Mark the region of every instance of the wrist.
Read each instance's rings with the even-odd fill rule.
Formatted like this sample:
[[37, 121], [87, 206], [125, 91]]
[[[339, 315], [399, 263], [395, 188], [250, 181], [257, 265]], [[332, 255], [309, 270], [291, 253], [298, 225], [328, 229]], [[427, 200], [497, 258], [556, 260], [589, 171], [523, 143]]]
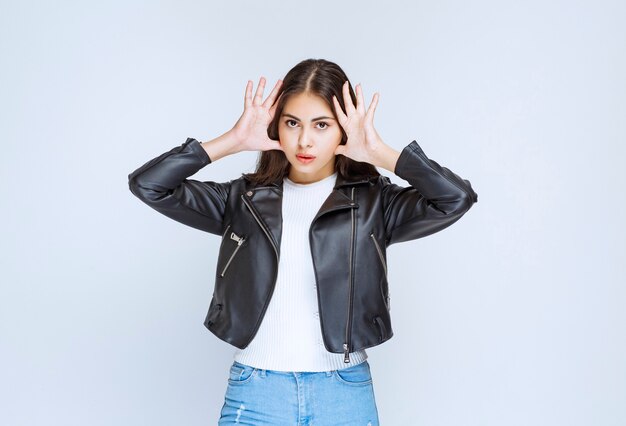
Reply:
[[205, 142], [201, 142], [201, 145], [209, 156], [212, 162], [224, 157], [241, 151], [241, 144], [239, 140], [232, 130], [230, 130], [216, 138]]
[[389, 146], [384, 143], [380, 143], [382, 144], [376, 149], [375, 160], [373, 164], [378, 167], [381, 167], [395, 174], [395, 167], [398, 159], [401, 153]]

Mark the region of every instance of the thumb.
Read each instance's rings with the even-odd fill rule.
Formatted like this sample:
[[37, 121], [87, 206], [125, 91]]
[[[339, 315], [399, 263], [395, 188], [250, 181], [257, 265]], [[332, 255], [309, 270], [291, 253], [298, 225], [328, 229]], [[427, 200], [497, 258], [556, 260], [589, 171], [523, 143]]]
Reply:
[[346, 148], [345, 145], [339, 145], [336, 147], [335, 154], [336, 155], [345, 155]]

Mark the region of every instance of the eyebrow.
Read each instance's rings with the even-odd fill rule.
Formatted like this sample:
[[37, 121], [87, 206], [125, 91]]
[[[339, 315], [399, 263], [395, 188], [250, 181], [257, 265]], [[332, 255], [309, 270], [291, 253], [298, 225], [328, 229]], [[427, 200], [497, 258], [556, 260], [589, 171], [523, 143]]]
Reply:
[[[334, 118], [325, 116], [319, 116], [321, 117], [317, 117], [311, 120], [311, 122], [313, 122], [324, 119], [330, 120], [334, 120]], [[286, 113], [284, 113], [280, 116], [287, 116], [292, 118], [298, 121], [302, 121], [297, 117], [293, 115]]]

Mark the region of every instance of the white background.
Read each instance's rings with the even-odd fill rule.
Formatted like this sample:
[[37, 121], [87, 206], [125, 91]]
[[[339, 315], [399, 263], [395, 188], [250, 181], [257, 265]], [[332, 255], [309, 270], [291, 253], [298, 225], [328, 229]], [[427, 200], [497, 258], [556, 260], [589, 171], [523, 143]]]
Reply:
[[[189, 1], [133, 2], [2, 2], [0, 14], [1, 268], [0, 283], [0, 423], [4, 425], [204, 425], [217, 423], [234, 348], [214, 336], [202, 325], [212, 292], [219, 238], [180, 224], [151, 210], [128, 191], [128, 174], [147, 161], [193, 137], [206, 141], [232, 128], [242, 111], [246, 81], [268, 77], [268, 90], [296, 63], [311, 56], [338, 62], [354, 85], [361, 81], [368, 106], [375, 91], [381, 93], [374, 123], [385, 142], [399, 151], [415, 138], [428, 156], [472, 182], [480, 200], [457, 224], [435, 235], [390, 247], [388, 253], [394, 338], [368, 351], [382, 425], [472, 426], [626, 425], [626, 231], [625, 148], [626, 138], [626, 6], [621, 1], [431, 2], [211, 2]], [[224, 182], [254, 169], [257, 153], [248, 152], [222, 158], [193, 177]], [[379, 171], [403, 183], [388, 170]]]

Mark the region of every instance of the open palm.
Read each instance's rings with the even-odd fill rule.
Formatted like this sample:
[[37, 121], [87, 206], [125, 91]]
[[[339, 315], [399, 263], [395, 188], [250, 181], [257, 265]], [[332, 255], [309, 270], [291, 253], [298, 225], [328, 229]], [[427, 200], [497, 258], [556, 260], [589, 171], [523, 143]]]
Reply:
[[275, 149], [283, 151], [279, 142], [269, 138], [267, 131], [268, 127], [274, 116], [277, 104], [276, 99], [283, 80], [278, 80], [271, 93], [263, 103], [262, 101], [266, 80], [261, 76], [254, 98], [252, 96], [252, 92], [253, 82], [249, 80], [246, 87], [244, 102], [244, 112], [235, 125], [232, 130], [233, 133], [239, 141], [241, 150], [263, 151]]
[[374, 164], [377, 155], [377, 151], [382, 148], [384, 144], [373, 124], [374, 113], [378, 102], [379, 94], [375, 93], [369, 108], [365, 112], [365, 104], [363, 97], [360, 82], [356, 87], [356, 92], [357, 104], [355, 108], [349, 93], [348, 80], [343, 85], [343, 96], [346, 113], [344, 114], [338, 101], [333, 95], [333, 101], [339, 121], [347, 136], [346, 144], [337, 146], [335, 153], [344, 155], [356, 161], [367, 162]]

